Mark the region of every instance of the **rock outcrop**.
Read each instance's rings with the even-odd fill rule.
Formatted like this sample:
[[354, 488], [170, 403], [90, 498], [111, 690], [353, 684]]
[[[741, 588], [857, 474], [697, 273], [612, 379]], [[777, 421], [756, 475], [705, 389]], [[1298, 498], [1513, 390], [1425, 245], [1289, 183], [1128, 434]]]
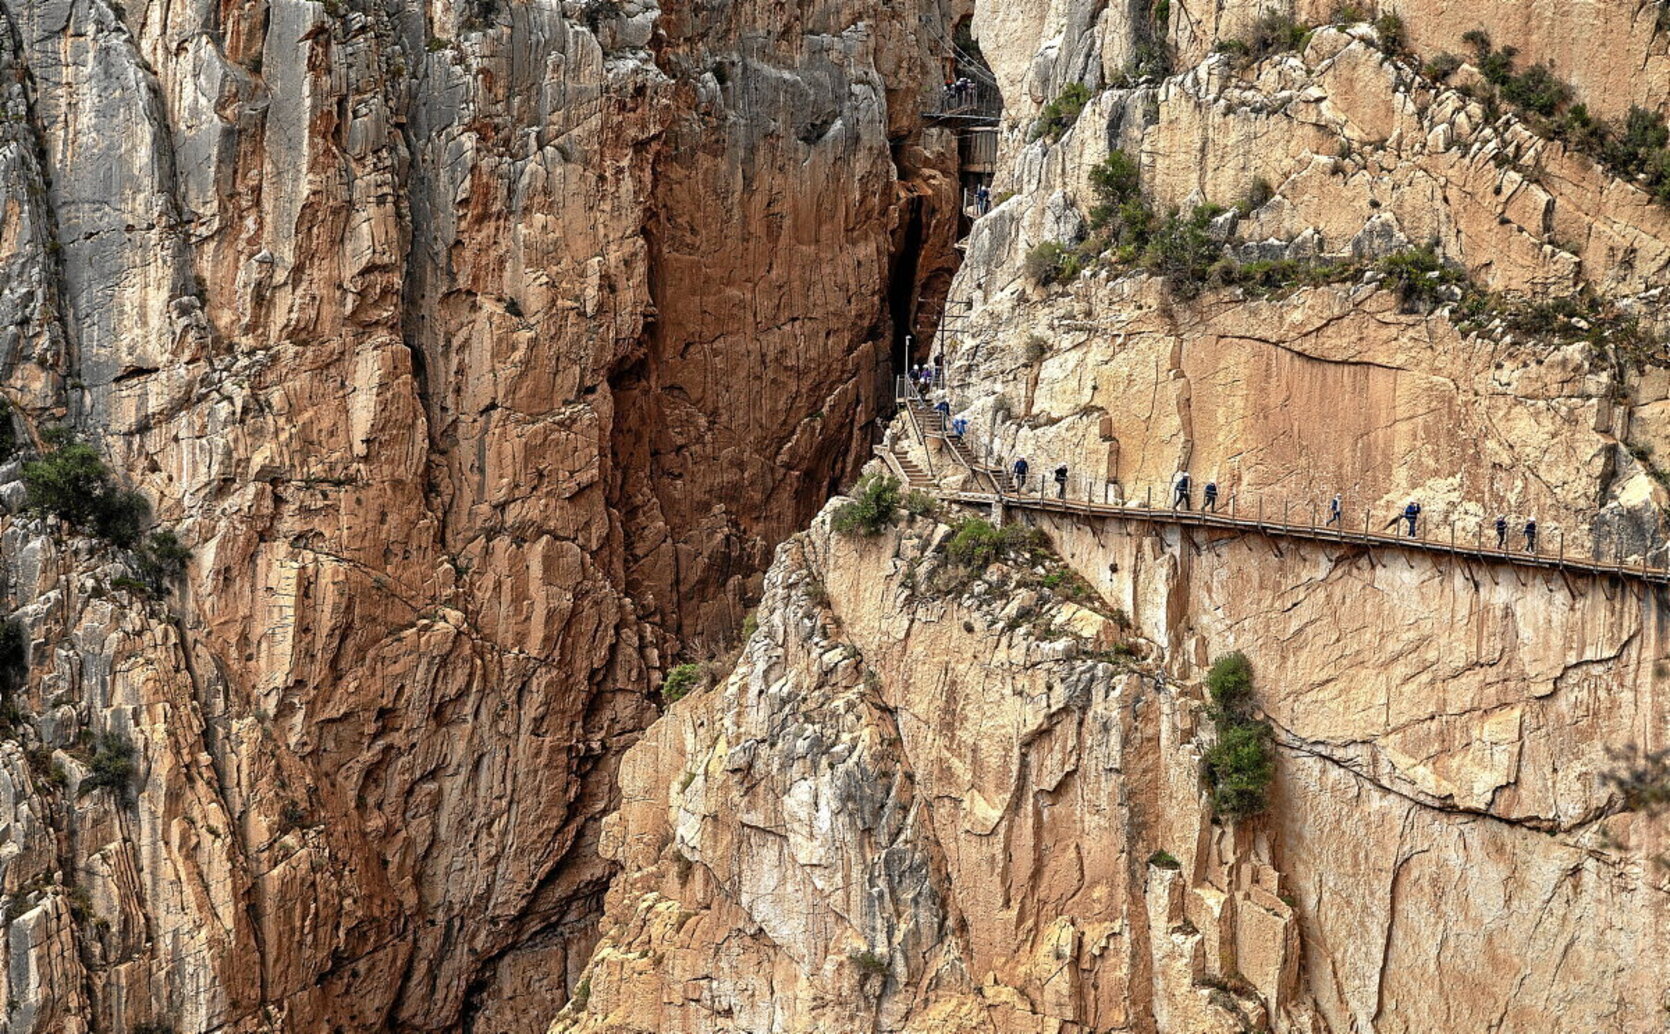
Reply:
[[[888, 278], [910, 217], [949, 262], [956, 162], [950, 139], [918, 127], [950, 8], [819, 7], [475, 0], [434, 4], [356, 0], [0, 2], [0, 324], [5, 327], [6, 392], [23, 438], [62, 420], [95, 445], [196, 555], [173, 600], [147, 600], [127, 555], [21, 514], [17, 464], [6, 467], [5, 586], [29, 651], [5, 758], [6, 1030], [171, 1030], [542, 1030], [589, 952], [609, 865], [594, 848], [621, 751], [656, 714], [648, 693], [668, 665], [730, 643], [771, 550], [863, 461], [890, 350], [911, 319]], [[93, 790], [83, 781], [106, 746], [103, 770], [123, 777]]]
[[[1665, 710], [1654, 668], [1670, 657], [1659, 593], [1502, 572], [1458, 562], [1436, 571], [1423, 554], [1368, 556], [1352, 548], [1054, 521], [1045, 526], [1073, 569], [1094, 573], [1095, 602], [1073, 601], [1048, 572], [999, 565], [964, 590], [936, 592], [947, 526], [922, 518], [876, 541], [839, 537], [823, 522], [779, 551], [754, 637], [727, 683], [677, 704], [622, 762], [623, 809], [608, 823], [603, 844], [622, 864], [584, 990], [551, 1030], [1431, 1030], [1540, 1030], [1554, 1008], [1576, 1029], [1655, 1030], [1664, 990], [1650, 961], [1670, 946], [1663, 874], [1649, 859], [1666, 847], [1664, 826], [1616, 814], [1611, 792], [1597, 782], [1615, 733], [1649, 727]], [[1256, 658], [1259, 706], [1275, 730], [1279, 770], [1267, 819], [1214, 823], [1198, 775], [1209, 731], [1199, 679], [1206, 659], [1237, 648]]]
[[[1385, 549], [1010, 511], [1041, 529], [1093, 598], [1002, 564], [957, 592], [936, 581], [954, 513], [911, 519], [874, 540], [834, 534], [826, 517], [778, 552], [754, 635], [730, 680], [676, 705], [622, 761], [623, 809], [605, 826], [604, 849], [621, 862], [586, 978], [552, 1033], [655, 1030], [1119, 1031], [1661, 1031], [1670, 915], [1665, 817], [1631, 810], [1607, 778], [1625, 745], [1665, 749], [1666, 596], [1660, 587]], [[1644, 190], [1489, 101], [1471, 68], [1437, 83], [1420, 62], [1476, 27], [1555, 69], [1597, 113], [1664, 107], [1662, 23], [1651, 7], [1601, 5], [1579, 34], [1536, 6], [1398, 7], [1296, 33], [1293, 49], [1240, 60], [1217, 45], [1249, 31], [1267, 4], [1205, 10], [1172, 4], [979, 4], [974, 28], [1009, 104], [993, 211], [975, 222], [952, 294], [947, 398], [979, 460], [1069, 466], [1072, 495], [1166, 504], [1176, 471], [1219, 482], [1225, 504], [1304, 516], [1341, 492], [1348, 520], [1378, 528], [1411, 497], [1424, 501], [1430, 536], [1488, 536], [1496, 514], [1540, 518], [1546, 550], [1665, 564], [1664, 344], [1670, 217]], [[1200, 767], [1216, 736], [1202, 681], [1212, 660], [1236, 650], [1251, 659], [1276, 761], [1268, 810], [1254, 818], [1215, 819]], [[1095, 214], [1098, 167], [1115, 147], [1131, 158], [1156, 219], [1199, 206], [1215, 269], [1121, 249]], [[1061, 134], [1032, 132], [1031, 118], [1074, 81], [1092, 96]], [[1424, 247], [1444, 261], [1427, 286], [1400, 291], [1387, 264]], [[918, 471], [956, 466], [937, 445], [933, 465], [901, 427], [893, 436]], [[1155, 75], [1131, 62], [1159, 41], [1176, 72]], [[1299, 22], [1327, 22], [1331, 9], [1298, 5]], [[1276, 271], [1252, 287], [1233, 273], [1251, 267]], [[1041, 278], [1037, 256], [1072, 256]]]

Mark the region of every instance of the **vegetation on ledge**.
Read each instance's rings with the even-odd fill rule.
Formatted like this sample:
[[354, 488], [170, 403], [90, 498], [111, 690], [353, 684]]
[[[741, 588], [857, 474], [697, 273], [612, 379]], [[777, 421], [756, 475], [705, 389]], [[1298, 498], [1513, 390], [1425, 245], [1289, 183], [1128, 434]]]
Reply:
[[862, 476], [850, 494], [851, 498], [839, 506], [832, 515], [831, 522], [835, 531], [841, 534], [873, 537], [880, 534], [895, 523], [901, 503], [900, 484], [898, 479], [884, 474], [872, 473]]
[[1274, 776], [1274, 760], [1269, 723], [1248, 716], [1252, 701], [1253, 681], [1251, 664], [1243, 654], [1237, 652], [1218, 658], [1205, 679], [1211, 698], [1209, 713], [1217, 732], [1217, 743], [1206, 752], [1203, 767], [1206, 783], [1210, 790], [1214, 815], [1233, 821], [1261, 814], [1268, 806], [1268, 790]]

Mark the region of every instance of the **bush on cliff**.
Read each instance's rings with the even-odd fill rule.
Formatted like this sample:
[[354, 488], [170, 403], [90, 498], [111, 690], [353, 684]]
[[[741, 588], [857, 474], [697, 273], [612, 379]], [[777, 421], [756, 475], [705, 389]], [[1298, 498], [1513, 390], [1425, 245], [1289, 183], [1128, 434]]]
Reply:
[[1035, 140], [1042, 138], [1053, 142], [1059, 139], [1076, 121], [1091, 98], [1090, 90], [1083, 83], [1073, 82], [1064, 87], [1060, 93], [1043, 107], [1031, 130], [1030, 139]]
[[831, 518], [832, 527], [840, 534], [870, 537], [878, 535], [895, 522], [901, 501], [900, 482], [892, 476], [871, 473], [862, 477], [852, 491], [850, 499], [838, 506]]
[[130, 547], [137, 542], [149, 512], [147, 502], [136, 492], [119, 488], [109, 470], [93, 448], [82, 442], [68, 441], [40, 458], [25, 463], [22, 471], [26, 492], [26, 506], [36, 512], [54, 515], [79, 530], [97, 535], [119, 546]]
[[1303, 49], [1311, 34], [1310, 28], [1295, 21], [1291, 16], [1275, 11], [1266, 11], [1254, 24], [1246, 38], [1230, 38], [1220, 41], [1214, 49], [1239, 59], [1244, 64], [1255, 63], [1273, 54]]
[[1056, 241], [1045, 241], [1030, 249], [1024, 260], [1024, 271], [1028, 279], [1042, 287], [1071, 279], [1079, 274], [1081, 267], [1079, 257], [1072, 249]]
[[100, 736], [97, 748], [90, 763], [90, 773], [79, 783], [79, 792], [84, 794], [100, 788], [110, 788], [118, 798], [126, 798], [136, 768], [134, 760], [136, 752], [132, 742], [118, 734], [108, 733]]
[[685, 663], [672, 668], [665, 677], [660, 690], [664, 703], [670, 705], [683, 698], [696, 688], [700, 680], [700, 667], [694, 663]]
[[1250, 718], [1247, 713], [1252, 701], [1253, 679], [1251, 664], [1243, 654], [1234, 652], [1218, 659], [1207, 674], [1206, 683], [1212, 701], [1209, 713], [1216, 727], [1217, 741], [1205, 754], [1203, 768], [1215, 816], [1232, 820], [1254, 816], [1264, 811], [1268, 803], [1268, 788], [1274, 777], [1274, 761], [1269, 723]]

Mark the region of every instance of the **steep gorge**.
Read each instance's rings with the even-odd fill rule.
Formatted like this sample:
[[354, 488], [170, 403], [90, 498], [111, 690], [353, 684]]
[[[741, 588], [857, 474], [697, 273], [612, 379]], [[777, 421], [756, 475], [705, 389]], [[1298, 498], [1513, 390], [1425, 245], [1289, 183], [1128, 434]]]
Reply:
[[[196, 554], [173, 600], [150, 600], [130, 583], [131, 558], [20, 510], [19, 462], [6, 466], [5, 584], [31, 660], [4, 755], [7, 1031], [536, 1030], [549, 1021], [590, 947], [609, 865], [594, 849], [621, 751], [656, 714], [649, 693], [669, 664], [731, 642], [770, 550], [864, 460], [893, 336], [885, 295], [904, 195], [925, 200], [930, 240], [954, 226], [954, 156], [916, 122], [938, 64], [926, 26], [951, 22], [949, 6], [882, 11], [841, 3], [785, 17], [775, 7], [532, 2], [388, 3], [366, 0], [151, 3], [51, 0], [0, 5], [6, 104], [0, 177], [8, 397], [28, 438], [62, 420], [99, 448]], [[107, 736], [134, 744], [131, 788], [89, 789]]]
[[[1670, 741], [1663, 690], [1670, 657], [1663, 586], [1381, 548], [1009, 509], [1052, 542], [1058, 560], [1011, 558], [946, 582], [965, 509], [904, 517], [874, 538], [834, 531], [838, 502], [777, 552], [753, 638], [728, 682], [675, 704], [622, 761], [623, 808], [604, 825], [603, 850], [621, 862], [585, 981], [550, 1031], [1616, 1031], [1663, 1031], [1670, 910], [1664, 817], [1631, 810], [1605, 778], [1624, 744], [1662, 751]], [[1245, 508], [1306, 514], [1340, 492], [1353, 525], [1380, 524], [1418, 498], [1434, 537], [1487, 535], [1496, 514], [1540, 520], [1550, 552], [1664, 564], [1665, 339], [1670, 217], [1648, 190], [1506, 104], [1470, 61], [1436, 78], [1426, 63], [1474, 29], [1552, 72], [1605, 118], [1664, 111], [1669, 19], [1658, 4], [1298, 5], [1199, 5], [977, 4], [973, 27], [1006, 97], [995, 209], [973, 224], [950, 303], [968, 314], [946, 333], [950, 405], [979, 461], [1069, 467], [1071, 496], [1165, 504], [1179, 470]], [[1277, 761], [1267, 812], [1248, 820], [1215, 817], [1200, 767], [1216, 736], [1203, 680], [1211, 661], [1235, 650], [1251, 658]], [[1116, 237], [1130, 212], [1096, 213], [1115, 148], [1136, 172], [1153, 222], [1134, 248]], [[972, 486], [947, 446], [899, 421], [888, 433], [897, 468]], [[1163, 235], [1199, 211], [1198, 240]], [[1399, 268], [1438, 258], [1406, 289]], [[1159, 39], [1171, 68], [1145, 66]]]

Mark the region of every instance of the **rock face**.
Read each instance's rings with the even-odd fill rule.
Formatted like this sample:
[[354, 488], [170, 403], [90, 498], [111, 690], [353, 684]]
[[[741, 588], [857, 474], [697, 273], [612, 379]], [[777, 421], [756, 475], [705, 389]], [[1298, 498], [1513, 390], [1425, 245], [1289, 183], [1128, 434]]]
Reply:
[[[753, 636], [731, 678], [674, 706], [622, 760], [623, 808], [606, 823], [602, 849], [621, 863], [585, 980], [550, 1031], [1339, 1031], [1663, 1031], [1670, 916], [1665, 817], [1630, 811], [1604, 776], [1625, 744], [1664, 750], [1670, 645], [1663, 588], [1405, 552], [1010, 512], [1039, 527], [1096, 599], [1002, 565], [955, 592], [936, 583], [949, 527], [919, 516], [871, 540], [834, 534], [826, 516], [778, 552]], [[1559, 71], [1598, 112], [1664, 107], [1663, 34], [1650, 10], [1603, 4], [1582, 34], [1538, 6], [1398, 7], [1414, 56], [1388, 57], [1384, 35], [1366, 22], [1316, 28], [1296, 50], [1239, 63], [1213, 47], [1250, 29], [1266, 5], [979, 4], [973, 24], [1010, 108], [992, 212], [975, 222], [951, 296], [949, 400], [982, 460], [1069, 466], [1074, 496], [1165, 503], [1176, 471], [1219, 482], [1226, 505], [1305, 514], [1340, 492], [1349, 521], [1381, 526], [1411, 497], [1424, 502], [1430, 536], [1487, 536], [1497, 514], [1540, 519], [1545, 550], [1665, 562], [1665, 372], [1637, 349], [1665, 331], [1670, 217], [1638, 188], [1475, 96], [1425, 77], [1418, 62], [1477, 26]], [[1218, 202], [1205, 230], [1224, 261], [1330, 263], [1346, 272], [1259, 290], [1089, 253], [1096, 168], [1114, 147], [1136, 160], [1144, 196], [1158, 213]], [[1254, 663], [1256, 711], [1271, 727], [1277, 769], [1267, 812], [1248, 820], [1214, 820], [1199, 769], [1215, 737], [1202, 683], [1211, 661], [1234, 650]], [[1427, 244], [1472, 283], [1413, 303], [1388, 282], [1382, 260]], [[1570, 335], [1532, 301], [1571, 296], [1636, 322]], [[1031, 134], [1029, 117], [1073, 81], [1094, 95], [1060, 139]], [[1027, 272], [1029, 254], [1048, 241], [1077, 251], [1088, 268], [1048, 287]], [[1132, 57], [1160, 39], [1176, 73], [1124, 78]], [[892, 440], [924, 471], [952, 464], [897, 427]], [[1297, 18], [1320, 23], [1332, 12], [1300, 5]], [[1507, 310], [1543, 313], [1543, 323], [1502, 319]], [[1507, 307], [1476, 319], [1469, 298]]]
[[[0, 530], [9, 596], [30, 660], [4, 748], [5, 1030], [543, 1030], [592, 945], [608, 865], [594, 847], [622, 749], [655, 715], [647, 693], [677, 657], [706, 655], [733, 638], [773, 544], [803, 523], [863, 459], [890, 348], [910, 318], [887, 279], [910, 218], [920, 239], [947, 243], [956, 218], [951, 140], [919, 129], [920, 91], [935, 80], [949, 6], [879, 9], [857, 2], [786, 13], [776, 6], [483, 0], [186, 2], [0, 1], [0, 308], [7, 392], [21, 438], [62, 419], [97, 446], [196, 554], [172, 601], [134, 591], [131, 558], [44, 519], [9, 516]], [[90, 790], [86, 774], [121, 769], [122, 742], [132, 743], [131, 776]], [[7, 503], [21, 501], [17, 463], [4, 467]]]

